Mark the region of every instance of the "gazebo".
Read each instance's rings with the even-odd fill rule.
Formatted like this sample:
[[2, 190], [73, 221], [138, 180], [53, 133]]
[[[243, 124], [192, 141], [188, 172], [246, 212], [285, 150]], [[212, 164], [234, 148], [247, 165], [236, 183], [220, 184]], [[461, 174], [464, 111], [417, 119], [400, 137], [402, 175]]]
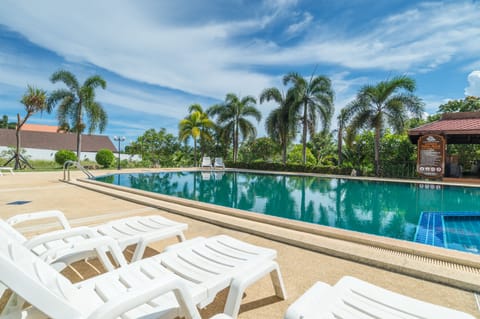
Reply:
[[[417, 144], [422, 137], [431, 135], [443, 137], [446, 145], [451, 144], [480, 144], [480, 112], [459, 112], [455, 113], [444, 113], [440, 119], [440, 120], [417, 127], [408, 131], [409, 137], [412, 143]], [[454, 158], [447, 159], [445, 165], [446, 167], [445, 176], [459, 177], [461, 174], [457, 160]]]

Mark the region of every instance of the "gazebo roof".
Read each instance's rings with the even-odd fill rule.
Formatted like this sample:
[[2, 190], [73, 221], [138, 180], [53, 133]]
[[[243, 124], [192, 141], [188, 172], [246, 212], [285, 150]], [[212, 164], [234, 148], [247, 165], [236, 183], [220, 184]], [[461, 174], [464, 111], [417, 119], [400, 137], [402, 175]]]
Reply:
[[444, 113], [440, 120], [430, 123], [421, 126], [410, 130], [407, 132], [412, 143], [417, 143], [419, 137], [423, 135], [436, 134], [444, 136], [446, 139], [447, 144], [480, 144], [480, 112], [459, 112], [455, 113]]

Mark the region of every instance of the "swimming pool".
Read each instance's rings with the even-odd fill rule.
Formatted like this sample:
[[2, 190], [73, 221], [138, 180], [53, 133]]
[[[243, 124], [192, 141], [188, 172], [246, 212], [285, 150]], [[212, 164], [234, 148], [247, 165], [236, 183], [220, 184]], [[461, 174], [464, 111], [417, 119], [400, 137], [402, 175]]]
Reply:
[[[411, 241], [416, 241], [423, 224], [420, 217], [423, 212], [444, 212], [455, 211], [480, 212], [480, 188], [472, 187], [459, 187], [427, 184], [399, 183], [304, 176], [223, 171], [169, 172], [108, 175], [96, 178], [97, 181], [188, 199], [274, 216], [376, 235]], [[440, 224], [446, 227], [440, 231], [446, 235], [442, 245], [426, 240], [417, 242], [470, 252], [480, 252], [480, 244], [477, 239], [478, 247], [472, 247], [471, 240], [465, 247], [461, 245], [463, 241], [456, 239], [455, 245], [448, 245], [450, 223], [457, 234], [462, 227], [468, 228], [467, 236], [476, 236], [480, 231], [479, 218], [464, 218], [459, 222], [451, 223], [451, 217], [444, 217], [449, 223], [443, 222], [443, 216]], [[471, 231], [471, 227], [479, 227], [478, 231]]]

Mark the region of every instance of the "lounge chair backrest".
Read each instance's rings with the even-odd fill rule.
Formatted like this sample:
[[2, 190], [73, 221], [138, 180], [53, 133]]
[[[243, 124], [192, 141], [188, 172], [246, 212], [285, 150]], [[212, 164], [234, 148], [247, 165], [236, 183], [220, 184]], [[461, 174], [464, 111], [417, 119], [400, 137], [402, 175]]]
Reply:
[[224, 161], [223, 163], [223, 158], [221, 157], [216, 157], [215, 159], [214, 166], [220, 168], [225, 168]]
[[[52, 318], [82, 318], [81, 313], [72, 307], [67, 300], [69, 296], [73, 295], [76, 289], [70, 281], [36, 256], [22, 245], [14, 240], [2, 231], [0, 231], [0, 281], [19, 296], [27, 301], [40, 311]], [[16, 310], [14, 306], [7, 304], [2, 314], [6, 315]], [[16, 307], [22, 307], [22, 302]]]
[[203, 157], [202, 160], [202, 165], [200, 166], [205, 167], [210, 167], [212, 166], [212, 162], [210, 157]]

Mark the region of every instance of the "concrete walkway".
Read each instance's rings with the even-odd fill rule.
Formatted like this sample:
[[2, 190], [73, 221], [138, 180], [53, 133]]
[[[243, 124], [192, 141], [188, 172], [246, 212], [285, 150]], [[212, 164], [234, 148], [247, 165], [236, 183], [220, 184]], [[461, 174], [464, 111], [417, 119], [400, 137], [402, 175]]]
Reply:
[[[159, 214], [173, 220], [188, 223], [189, 229], [186, 233], [187, 238], [198, 236], [209, 236], [217, 234], [227, 234], [251, 243], [273, 248], [278, 251], [278, 259], [285, 282], [289, 298], [284, 301], [273, 297], [274, 293], [268, 277], [247, 289], [241, 308], [240, 319], [275, 318], [281, 319], [287, 307], [317, 280], [333, 284], [345, 275], [351, 275], [391, 290], [416, 298], [467, 312], [480, 318], [473, 293], [382, 269], [297, 247], [269, 239], [265, 234], [258, 236], [180, 215], [103, 194], [59, 181], [63, 176], [62, 172], [45, 172], [21, 173], [0, 176], [0, 218], [7, 218], [16, 214], [49, 209], [59, 209], [65, 213], [73, 225], [91, 225], [111, 219], [134, 215]], [[215, 313], [221, 312], [226, 294], [222, 293], [214, 303], [202, 311], [202, 316], [206, 318]], [[23, 230], [31, 235], [54, 227], [54, 224], [38, 225], [24, 225]], [[176, 241], [173, 240], [154, 245], [153, 249], [160, 250], [166, 245]], [[72, 171], [72, 178], [83, 178], [82, 173]]]

